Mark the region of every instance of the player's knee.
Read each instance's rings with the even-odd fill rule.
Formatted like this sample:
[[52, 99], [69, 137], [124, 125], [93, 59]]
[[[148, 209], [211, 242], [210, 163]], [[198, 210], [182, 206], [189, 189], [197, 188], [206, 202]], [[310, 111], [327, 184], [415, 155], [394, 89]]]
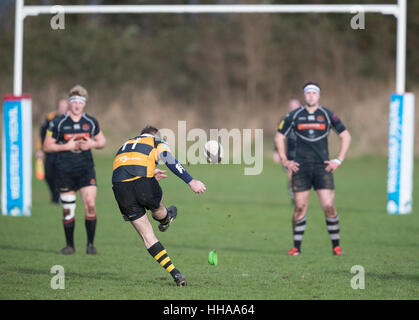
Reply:
[[336, 210], [333, 204], [327, 204], [329, 205], [325, 205], [324, 208], [323, 207], [326, 216], [329, 217], [333, 218], [334, 217], [337, 215]]
[[92, 203], [89, 203], [86, 205], [86, 209], [88, 210], [86, 210], [88, 214], [95, 214], [96, 210], [95, 208], [95, 204], [93, 201]]
[[74, 194], [71, 194], [67, 195], [60, 195], [61, 202], [63, 207], [63, 217], [65, 221], [67, 221], [71, 220], [75, 217], [76, 199], [76, 195]]
[[167, 208], [164, 206], [162, 206], [157, 209], [153, 210], [152, 211], [152, 216], [154, 220], [159, 221], [163, 219], [167, 216]]
[[296, 207], [294, 213], [294, 221], [296, 221], [300, 220], [305, 217], [306, 213], [306, 206], [299, 206], [301, 207]]
[[307, 204], [303, 203], [304, 204], [297, 204], [295, 205], [295, 209], [294, 211], [296, 215], [300, 215], [305, 214], [307, 208]]
[[94, 213], [95, 211], [95, 198], [89, 198], [91, 197], [83, 199], [84, 209], [85, 207], [86, 214]]
[[93, 202], [87, 202], [85, 205], [85, 214], [87, 218], [95, 218], [96, 216], [96, 212], [95, 203]]

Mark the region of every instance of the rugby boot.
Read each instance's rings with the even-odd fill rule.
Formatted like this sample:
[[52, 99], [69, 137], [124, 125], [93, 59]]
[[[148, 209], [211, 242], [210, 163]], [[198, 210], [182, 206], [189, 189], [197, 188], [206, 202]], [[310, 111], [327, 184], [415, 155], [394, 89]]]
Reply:
[[58, 252], [57, 253], [57, 254], [70, 255], [75, 253], [75, 249], [74, 248], [70, 246], [67, 246], [65, 247]]
[[160, 223], [158, 227], [161, 232], [165, 232], [169, 227], [172, 222], [177, 216], [177, 210], [176, 206], [170, 206], [167, 210], [168, 217], [168, 221], [166, 224], [162, 224]]
[[92, 245], [91, 243], [87, 245], [86, 250], [86, 254], [97, 254], [97, 250], [96, 249], [93, 245], [93, 243]]
[[342, 256], [344, 254], [340, 246], [337, 246], [333, 248], [333, 255], [338, 256]]
[[174, 276], [174, 281], [175, 281], [177, 286], [182, 287], [187, 286], [187, 283], [185, 277], [180, 273], [179, 273]]
[[292, 256], [296, 256], [301, 254], [301, 251], [300, 250], [296, 248], [292, 248], [292, 249], [288, 251], [288, 255]]

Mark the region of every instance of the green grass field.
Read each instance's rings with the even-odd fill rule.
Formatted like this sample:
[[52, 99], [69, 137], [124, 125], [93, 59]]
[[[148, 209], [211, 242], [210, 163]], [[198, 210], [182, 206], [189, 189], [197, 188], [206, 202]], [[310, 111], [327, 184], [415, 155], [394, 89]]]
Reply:
[[[0, 299], [419, 299], [419, 196], [416, 188], [414, 195], [415, 212], [409, 215], [397, 216], [388, 215], [385, 210], [387, 165], [386, 159], [371, 159], [347, 160], [335, 175], [337, 208], [340, 216], [341, 244], [346, 256], [332, 257], [331, 244], [317, 196], [312, 192], [301, 256], [291, 258], [285, 254], [292, 246], [291, 217], [292, 213], [283, 170], [269, 159], [265, 161], [263, 173], [258, 176], [243, 176], [243, 166], [204, 165], [188, 167], [191, 174], [207, 184], [207, 192], [202, 195], [194, 195], [185, 184], [169, 172], [169, 178], [161, 182], [166, 206], [177, 204], [179, 216], [166, 233], [158, 232], [157, 223], [153, 220], [157, 235], [166, 248], [176, 267], [188, 278], [188, 288], [177, 288], [169, 274], [154, 261], [145, 249], [141, 240], [130, 224], [123, 221], [113, 197], [110, 180], [112, 159], [96, 151], [96, 167], [99, 187], [97, 201], [98, 223], [95, 244], [99, 252], [97, 256], [85, 255], [86, 236], [82, 205], [78, 200], [75, 237], [76, 254], [72, 256], [61, 256], [54, 253], [65, 246], [60, 207], [50, 204], [46, 184], [42, 181], [33, 180], [33, 208], [31, 217], [0, 217]], [[49, 270], [55, 265], [62, 265], [65, 269], [65, 290], [53, 290], [50, 286], [52, 275]], [[355, 290], [350, 287], [351, 269], [356, 264], [365, 268], [365, 290]], [[209, 266], [207, 259], [211, 249], [217, 249], [219, 266]], [[415, 182], [419, 181], [419, 173], [416, 169]]]

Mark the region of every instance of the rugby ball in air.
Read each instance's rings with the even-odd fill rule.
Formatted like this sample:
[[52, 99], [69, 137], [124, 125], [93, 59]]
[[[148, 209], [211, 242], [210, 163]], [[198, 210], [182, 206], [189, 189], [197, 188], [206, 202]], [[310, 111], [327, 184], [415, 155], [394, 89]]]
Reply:
[[223, 150], [222, 146], [219, 142], [214, 140], [210, 140], [205, 143], [204, 148], [204, 153], [208, 163], [218, 163], [222, 160], [223, 156]]

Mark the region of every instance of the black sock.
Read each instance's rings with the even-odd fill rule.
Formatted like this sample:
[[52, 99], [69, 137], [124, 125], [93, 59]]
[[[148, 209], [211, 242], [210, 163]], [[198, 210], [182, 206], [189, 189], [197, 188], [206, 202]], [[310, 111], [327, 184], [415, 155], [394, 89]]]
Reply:
[[63, 222], [64, 229], [66, 241], [67, 246], [74, 248], [74, 237], [75, 221], [73, 218], [71, 222], [66, 222], [64, 219]]
[[340, 236], [339, 221], [339, 217], [337, 216], [333, 218], [326, 217], [326, 223], [327, 229], [331, 239], [333, 248], [339, 246]]
[[97, 219], [96, 217], [93, 219], [85, 219], [85, 225], [87, 234], [88, 244], [93, 244], [95, 233]]
[[158, 242], [153, 245], [149, 248], [148, 247], [148, 251], [153, 258], [167, 271], [171, 274], [174, 279], [175, 275], [180, 273], [174, 266], [169, 257], [163, 245], [158, 241]]
[[169, 217], [168, 213], [169, 213], [168, 209], [166, 207], [166, 217], [162, 219], [158, 219], [154, 217], [152, 218], [155, 220], [161, 223], [162, 224], [167, 224], [169, 221]]
[[304, 216], [303, 218], [295, 222], [295, 224], [293, 221], [293, 231], [294, 247], [298, 249], [299, 251], [301, 248], [301, 246], [302, 240], [306, 226], [306, 219]]
[[57, 187], [55, 185], [51, 187], [51, 199], [53, 203], [59, 203], [60, 201], [60, 193]]

